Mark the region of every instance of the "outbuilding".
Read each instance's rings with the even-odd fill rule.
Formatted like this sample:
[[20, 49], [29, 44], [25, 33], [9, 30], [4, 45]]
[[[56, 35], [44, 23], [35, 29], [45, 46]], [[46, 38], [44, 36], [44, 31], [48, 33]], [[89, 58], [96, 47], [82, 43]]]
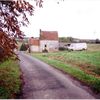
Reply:
[[56, 31], [44, 31], [40, 30], [40, 37], [39, 38], [35, 38], [31, 37], [29, 40], [30, 50], [34, 52], [42, 52], [46, 50], [46, 51], [51, 52], [58, 51], [59, 47], [59, 43], [58, 32]]

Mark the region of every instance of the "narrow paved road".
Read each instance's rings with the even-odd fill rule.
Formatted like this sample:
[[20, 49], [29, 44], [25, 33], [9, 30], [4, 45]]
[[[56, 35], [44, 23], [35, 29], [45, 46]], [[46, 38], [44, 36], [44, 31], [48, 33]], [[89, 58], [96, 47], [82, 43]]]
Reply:
[[46, 64], [43, 62], [35, 58], [25, 54], [21, 52], [20, 51], [19, 55], [21, 62], [20, 60], [20, 64], [23, 74], [25, 83], [22, 90], [23, 93], [21, 97], [19, 98], [28, 99], [90, 99], [94, 98], [91, 94], [84, 89], [74, 84], [72, 80], [64, 74], [58, 70], [56, 69], [55, 69], [47, 64]]

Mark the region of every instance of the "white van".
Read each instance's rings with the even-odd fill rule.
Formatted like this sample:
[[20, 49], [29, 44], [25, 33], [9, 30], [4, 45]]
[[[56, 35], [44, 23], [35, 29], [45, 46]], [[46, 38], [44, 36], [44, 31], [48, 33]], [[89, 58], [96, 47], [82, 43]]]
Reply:
[[85, 43], [70, 43], [72, 44], [68, 44], [67, 47], [68, 50], [86, 50], [87, 48], [87, 44]]

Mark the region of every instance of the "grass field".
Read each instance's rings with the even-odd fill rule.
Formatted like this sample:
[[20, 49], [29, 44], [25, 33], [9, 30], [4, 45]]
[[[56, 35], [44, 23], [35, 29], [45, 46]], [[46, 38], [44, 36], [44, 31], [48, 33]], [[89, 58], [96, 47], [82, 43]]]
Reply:
[[16, 61], [8, 60], [0, 64], [0, 99], [8, 99], [15, 98], [17, 93], [20, 92], [20, 88], [21, 84], [20, 75], [21, 75], [20, 70], [18, 64], [18, 62]]
[[45, 53], [40, 53], [34, 54], [33, 52], [33, 56], [34, 56], [51, 65], [54, 67], [55, 67], [69, 74], [79, 80], [90, 86], [95, 92], [100, 92], [100, 44], [88, 44], [88, 50], [84, 51], [71, 51], [73, 52], [64, 51], [52, 53], [43, 54]]

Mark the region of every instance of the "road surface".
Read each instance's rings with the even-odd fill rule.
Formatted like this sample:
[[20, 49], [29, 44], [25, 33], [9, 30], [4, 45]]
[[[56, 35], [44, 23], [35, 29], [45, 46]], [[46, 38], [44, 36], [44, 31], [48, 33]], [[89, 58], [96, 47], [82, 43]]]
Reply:
[[22, 95], [19, 97], [22, 99], [94, 99], [95, 97], [90, 94], [91, 93], [86, 90], [87, 89], [81, 88], [84, 86], [79, 86], [74, 83], [71, 78], [70, 78], [66, 75], [60, 71], [41, 61], [35, 58], [23, 53], [24, 52], [20, 52], [19, 55], [21, 61], [20, 62], [20, 66], [23, 73], [23, 75], [25, 83], [22, 90]]

